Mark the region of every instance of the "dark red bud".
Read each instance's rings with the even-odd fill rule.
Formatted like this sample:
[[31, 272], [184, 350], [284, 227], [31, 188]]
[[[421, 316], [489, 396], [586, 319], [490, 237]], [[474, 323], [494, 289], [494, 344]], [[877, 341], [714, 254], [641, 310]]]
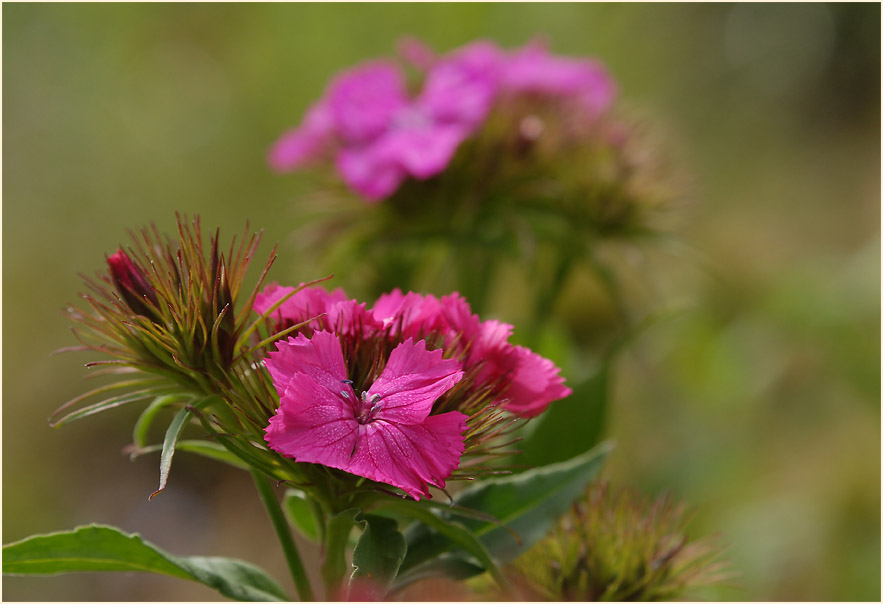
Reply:
[[143, 274], [124, 251], [121, 249], [107, 258], [112, 281], [117, 291], [133, 312], [149, 317], [155, 317], [156, 311], [148, 305], [147, 300], [156, 307], [157, 303], [156, 293]]

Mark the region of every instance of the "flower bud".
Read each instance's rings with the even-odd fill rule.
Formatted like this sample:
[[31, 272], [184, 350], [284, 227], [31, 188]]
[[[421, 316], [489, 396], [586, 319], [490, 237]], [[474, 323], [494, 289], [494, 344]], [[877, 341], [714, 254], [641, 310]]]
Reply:
[[123, 250], [119, 249], [116, 253], [112, 254], [107, 260], [110, 270], [111, 279], [118, 293], [133, 312], [154, 319], [157, 315], [155, 309], [157, 302], [156, 292], [140, 270]]

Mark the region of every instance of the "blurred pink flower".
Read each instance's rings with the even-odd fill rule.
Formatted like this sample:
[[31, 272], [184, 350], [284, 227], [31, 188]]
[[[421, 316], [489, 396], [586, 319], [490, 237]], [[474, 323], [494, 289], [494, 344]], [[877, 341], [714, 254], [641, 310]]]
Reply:
[[597, 117], [611, 106], [617, 94], [616, 84], [601, 62], [587, 58], [575, 58], [550, 54], [541, 40], [535, 40], [518, 49], [506, 53], [490, 41], [478, 41], [453, 51], [440, 60], [435, 58], [430, 49], [414, 38], [407, 38], [400, 46], [402, 55], [418, 68], [428, 72], [447, 61], [467, 59], [472, 65], [481, 65], [484, 79], [493, 80], [492, 93], [527, 93], [575, 100], [590, 117]]
[[573, 98], [583, 108], [590, 117], [597, 117], [611, 106], [617, 94], [616, 84], [605, 68], [600, 62], [590, 59], [580, 59], [549, 54], [544, 44], [534, 41], [508, 56], [502, 78], [501, 87], [509, 91]]
[[463, 375], [457, 360], [442, 358], [442, 350], [427, 351], [425, 341], [408, 339], [393, 349], [381, 374], [364, 392], [357, 393], [347, 375], [339, 337], [327, 331], [317, 331], [310, 340], [302, 334], [279, 344], [266, 363], [280, 397], [280, 406], [266, 430], [266, 441], [272, 449], [299, 462], [317, 463], [400, 488], [417, 500], [430, 497], [428, 485], [444, 488], [445, 481], [458, 466], [465, 447], [462, 435], [467, 417], [455, 411], [429, 416], [436, 400], [460, 381]]
[[419, 179], [426, 179], [443, 171], [450, 161], [457, 147], [481, 122], [490, 108], [495, 82], [486, 59], [480, 50], [461, 53], [439, 62], [430, 69], [423, 91], [414, 100], [408, 96], [401, 73], [394, 64], [384, 61], [371, 62], [343, 72], [332, 83], [323, 98], [309, 110], [302, 125], [284, 135], [271, 150], [269, 159], [272, 167], [280, 171], [292, 170], [334, 148], [336, 167], [348, 185], [370, 200], [379, 200], [392, 194], [409, 175]]

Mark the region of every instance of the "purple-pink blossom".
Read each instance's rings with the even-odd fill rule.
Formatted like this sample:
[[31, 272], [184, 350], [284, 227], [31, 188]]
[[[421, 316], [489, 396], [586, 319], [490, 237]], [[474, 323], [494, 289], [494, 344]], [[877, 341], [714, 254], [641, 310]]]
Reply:
[[269, 157], [271, 166], [281, 171], [294, 169], [327, 152], [332, 153], [338, 170], [348, 185], [370, 200], [379, 200], [392, 194], [408, 176], [420, 179], [432, 177], [446, 168], [459, 144], [479, 126], [491, 105], [495, 80], [484, 75], [488, 65], [469, 53], [437, 63], [430, 71], [422, 92], [413, 98], [408, 95], [402, 74], [395, 64], [384, 61], [373, 61], [343, 72], [332, 83], [323, 98], [310, 109], [302, 125], [283, 136], [272, 149]]
[[375, 201], [391, 196], [408, 177], [422, 180], [438, 175], [449, 165], [458, 147], [479, 129], [501, 96], [530, 95], [563, 100], [580, 108], [592, 120], [609, 108], [616, 96], [616, 85], [602, 64], [593, 60], [552, 55], [537, 41], [508, 53], [490, 41], [478, 40], [439, 57], [414, 38], [401, 45], [406, 58], [423, 72], [423, 83], [415, 95], [407, 91], [403, 74], [395, 63], [382, 60], [370, 61], [342, 72], [331, 82], [322, 98], [308, 110], [300, 126], [285, 133], [270, 150], [269, 163], [277, 171], [288, 171], [323, 158], [332, 160], [343, 179], [351, 188], [369, 200]]
[[502, 76], [501, 88], [512, 93], [529, 93], [572, 100], [581, 107], [587, 116], [593, 118], [598, 116], [609, 109], [616, 97], [617, 91], [615, 82], [601, 63], [592, 59], [564, 57], [550, 54], [543, 44], [535, 41], [509, 55]]
[[464, 370], [474, 369], [476, 382], [483, 385], [495, 384], [506, 409], [521, 417], [532, 417], [540, 414], [554, 401], [567, 397], [573, 392], [565, 385], [559, 369], [549, 360], [524, 347], [514, 345], [508, 342], [514, 326], [495, 320], [483, 321], [472, 312], [467, 301], [456, 292], [440, 299], [432, 295], [404, 294], [397, 289], [380, 297], [372, 309], [374, 318], [404, 337], [424, 337], [434, 334], [441, 335], [447, 346], [463, 350]]
[[272, 449], [299, 462], [317, 463], [400, 488], [415, 499], [430, 498], [428, 485], [444, 488], [445, 481], [458, 466], [465, 447], [462, 434], [466, 428], [466, 416], [456, 411], [430, 415], [435, 401], [453, 387], [464, 375], [455, 359], [443, 359], [441, 350], [427, 351], [425, 341], [407, 339], [392, 350], [380, 375], [372, 384], [356, 385], [347, 374], [339, 336], [326, 331], [316, 331], [309, 340], [303, 333], [279, 344], [266, 363], [280, 397], [280, 406], [266, 430], [266, 441]]
[[[269, 315], [278, 330], [309, 321], [301, 331], [307, 335], [320, 330], [326, 330], [343, 337], [344, 351], [354, 352], [360, 348], [359, 341], [378, 340], [396, 343], [411, 339], [418, 341], [425, 340], [430, 348], [443, 348], [446, 356], [458, 359], [470, 376], [475, 389], [490, 388], [493, 400], [520, 417], [532, 417], [540, 414], [553, 402], [572, 394], [555, 364], [527, 348], [509, 343], [514, 326], [495, 320], [482, 321], [478, 315], [473, 314], [467, 301], [457, 293], [440, 297], [411, 292], [404, 294], [398, 289], [380, 296], [371, 308], [346, 296], [341, 288], [328, 293], [319, 286], [302, 288], [285, 300]], [[255, 310], [261, 314], [295, 289], [271, 284], [256, 299]]]
[[313, 332], [322, 329], [330, 330], [336, 333], [352, 335], [357, 329], [362, 334], [367, 334], [382, 327], [381, 323], [375, 320], [372, 313], [368, 312], [365, 304], [348, 298], [341, 288], [328, 292], [320, 287], [304, 287], [303, 282], [296, 288], [272, 283], [256, 296], [253, 308], [258, 314], [262, 314], [277, 306], [268, 316], [280, 330], [308, 321], [306, 329]]

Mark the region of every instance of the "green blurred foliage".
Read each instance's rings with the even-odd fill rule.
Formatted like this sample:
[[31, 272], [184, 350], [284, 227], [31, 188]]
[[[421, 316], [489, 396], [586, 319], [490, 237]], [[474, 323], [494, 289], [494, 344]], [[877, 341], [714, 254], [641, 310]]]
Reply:
[[[121, 456], [137, 411], [124, 409], [53, 431], [45, 420], [58, 405], [84, 390], [84, 355], [50, 356], [51, 351], [75, 343], [59, 310], [82, 289], [76, 272], [93, 273], [132, 229], [153, 221], [162, 229], [172, 228], [174, 210], [196, 213], [231, 237], [246, 218], [282, 251], [271, 277], [289, 283], [323, 276], [289, 252], [297, 247], [290, 234], [301, 221], [295, 200], [309, 189], [309, 175], [273, 176], [263, 160], [273, 139], [296, 122], [336, 71], [370, 57], [392, 54], [399, 36], [414, 34], [442, 51], [483, 36], [511, 46], [543, 34], [555, 53], [598, 56], [619, 80], [625, 105], [660, 130], [694, 179], [690, 204], [679, 210], [681, 236], [704, 259], [660, 249], [624, 258], [635, 274], [628, 293], [686, 309], [675, 319], [655, 326], [632, 347], [611, 376], [610, 434], [618, 441], [606, 478], [653, 492], [668, 489], [697, 507], [696, 535], [719, 531], [741, 576], [738, 588], [713, 591], [708, 597], [757, 600], [877, 600], [880, 596], [880, 6], [873, 4], [425, 4], [90, 4], [5, 4], [3, 15], [3, 283], [4, 289], [3, 542], [95, 521], [135, 531], [175, 554], [233, 555], [265, 566], [280, 579], [285, 566], [247, 475], [181, 454], [164, 493], [147, 503], [158, 478], [157, 459]], [[8, 600], [215, 599], [207, 588], [156, 577], [87, 575], [3, 581]], [[575, 279], [558, 310], [596, 308], [600, 317], [610, 309], [595, 283]], [[603, 331], [604, 321], [581, 321], [573, 330]], [[518, 310], [501, 303], [500, 317], [515, 321]]]

